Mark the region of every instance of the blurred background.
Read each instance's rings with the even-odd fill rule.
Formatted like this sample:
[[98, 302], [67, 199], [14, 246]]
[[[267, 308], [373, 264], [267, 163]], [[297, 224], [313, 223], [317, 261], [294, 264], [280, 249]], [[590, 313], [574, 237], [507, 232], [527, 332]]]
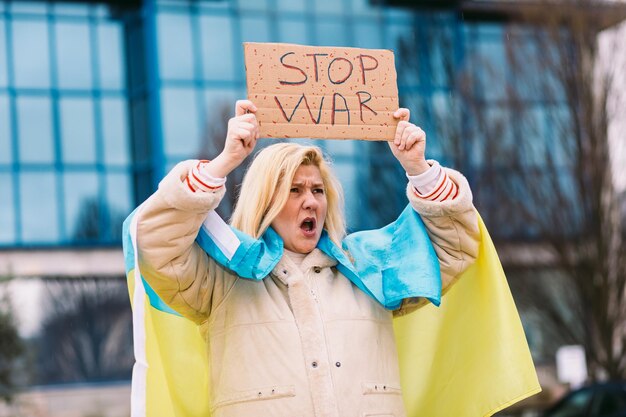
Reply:
[[[595, 0], [532, 1], [424, 0], [114, 0], [110, 1], [0, 1], [0, 398], [0, 416], [129, 417], [130, 376], [133, 362], [131, 316], [120, 241], [122, 220], [153, 191], [167, 170], [182, 159], [215, 157], [220, 150], [236, 99], [247, 97], [242, 41], [273, 42], [394, 49], [401, 106], [411, 108], [412, 120], [428, 134], [427, 156], [465, 173], [473, 188], [475, 204], [494, 238], [522, 319], [544, 391], [501, 414], [536, 417], [573, 387], [626, 379], [626, 120], [626, 3]], [[345, 189], [347, 217], [351, 231], [381, 226], [393, 220], [406, 204], [404, 174], [383, 142], [313, 141], [328, 152]], [[626, 394], [620, 383], [614, 389], [578, 392], [572, 403], [549, 415], [564, 417], [607, 416], [626, 405]], [[243, 169], [229, 177], [229, 192], [219, 211], [229, 217]]]

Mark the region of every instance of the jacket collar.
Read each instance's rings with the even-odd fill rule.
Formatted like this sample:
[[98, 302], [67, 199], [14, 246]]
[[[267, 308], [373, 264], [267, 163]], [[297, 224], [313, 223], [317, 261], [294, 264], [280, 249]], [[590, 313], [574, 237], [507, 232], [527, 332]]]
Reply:
[[336, 259], [330, 257], [319, 249], [315, 247], [304, 259], [299, 268], [287, 255], [283, 254], [280, 260], [272, 271], [272, 275], [279, 279], [283, 284], [287, 285], [287, 280], [289, 276], [295, 273], [301, 273], [301, 271], [308, 271], [314, 268], [323, 268], [336, 266], [338, 262]]
[[[398, 309], [404, 299], [414, 297], [424, 297], [439, 306], [441, 294], [441, 281], [438, 259], [422, 220], [411, 206], [407, 206], [396, 221], [380, 229], [353, 233], [342, 240], [341, 247], [332, 242], [324, 229], [316, 248], [335, 261], [337, 270], [359, 288], [389, 310]], [[232, 271], [242, 278], [261, 280], [274, 272], [280, 281], [286, 282], [290, 268], [295, 273], [299, 272], [284, 262], [279, 266], [283, 257], [283, 240], [270, 226], [260, 239], [256, 239], [228, 225], [229, 239], [237, 242], [233, 253], [224, 252], [224, 242], [220, 240], [216, 241], [208, 228], [202, 227], [196, 239], [198, 243], [216, 262]], [[322, 256], [316, 251], [310, 254], [311, 259], [305, 259], [305, 268], [325, 265]]]

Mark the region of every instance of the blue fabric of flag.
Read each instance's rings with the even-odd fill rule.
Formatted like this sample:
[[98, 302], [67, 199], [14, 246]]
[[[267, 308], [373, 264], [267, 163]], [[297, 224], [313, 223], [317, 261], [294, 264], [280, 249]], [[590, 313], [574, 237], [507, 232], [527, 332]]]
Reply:
[[[384, 228], [350, 234], [343, 240], [341, 249], [334, 243], [324, 230], [317, 246], [324, 253], [338, 262], [337, 269], [359, 288], [386, 308], [391, 310], [399, 308], [403, 299], [422, 296], [438, 306], [441, 298], [441, 279], [438, 260], [424, 224], [420, 216], [408, 205], [398, 219]], [[211, 258], [243, 278], [260, 280], [269, 275], [283, 255], [283, 240], [271, 227], [258, 240], [236, 229], [230, 228], [241, 242], [232, 257], [227, 256], [204, 228], [200, 230], [196, 240]]]

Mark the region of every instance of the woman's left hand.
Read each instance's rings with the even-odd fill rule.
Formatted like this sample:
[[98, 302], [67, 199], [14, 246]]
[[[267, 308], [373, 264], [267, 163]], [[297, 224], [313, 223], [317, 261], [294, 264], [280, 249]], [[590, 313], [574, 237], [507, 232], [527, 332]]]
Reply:
[[410, 116], [410, 111], [405, 108], [401, 108], [395, 111], [393, 116], [400, 120], [397, 126], [395, 137], [393, 141], [388, 142], [393, 154], [409, 175], [418, 175], [424, 172], [430, 168], [425, 159], [426, 136], [424, 131], [417, 126], [409, 122]]

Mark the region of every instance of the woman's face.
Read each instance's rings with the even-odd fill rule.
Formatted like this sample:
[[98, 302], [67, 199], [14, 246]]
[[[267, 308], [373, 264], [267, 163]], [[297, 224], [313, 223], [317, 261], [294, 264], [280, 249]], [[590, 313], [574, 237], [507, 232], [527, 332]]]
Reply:
[[284, 242], [284, 247], [291, 251], [301, 253], [309, 253], [316, 247], [322, 232], [327, 212], [327, 202], [325, 190], [319, 168], [313, 165], [301, 165], [296, 171], [292, 181], [288, 200], [278, 215], [271, 224], [272, 228], [280, 235]]

